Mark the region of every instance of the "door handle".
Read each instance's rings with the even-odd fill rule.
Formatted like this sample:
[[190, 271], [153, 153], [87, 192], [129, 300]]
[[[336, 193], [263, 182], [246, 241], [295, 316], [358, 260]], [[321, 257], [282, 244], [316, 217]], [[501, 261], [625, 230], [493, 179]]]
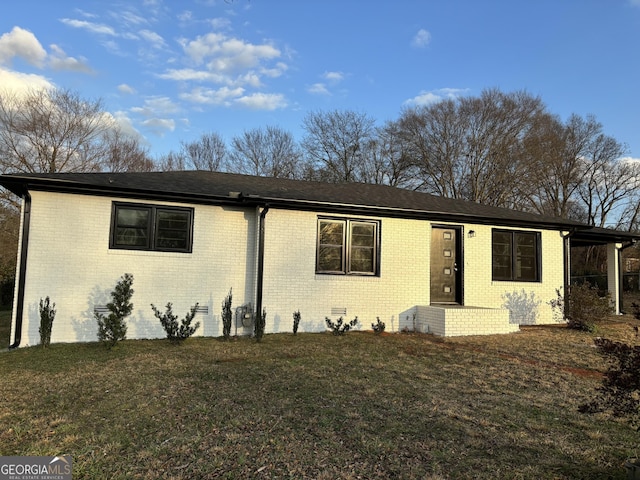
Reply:
[[453, 269], [456, 273], [458, 270], [458, 268], [457, 263], [454, 263], [453, 268]]

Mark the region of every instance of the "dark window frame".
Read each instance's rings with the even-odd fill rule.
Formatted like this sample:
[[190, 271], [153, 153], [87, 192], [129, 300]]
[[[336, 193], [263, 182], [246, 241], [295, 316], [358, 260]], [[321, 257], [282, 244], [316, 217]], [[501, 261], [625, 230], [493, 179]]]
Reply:
[[[542, 261], [541, 234], [539, 231], [498, 229], [494, 228], [492, 231], [491, 252], [492, 266], [492, 281], [499, 281], [522, 282], [531, 283], [540, 283], [542, 280]], [[521, 273], [523, 266], [518, 267], [518, 261], [522, 262], [522, 257], [529, 258], [533, 258], [535, 262], [533, 269], [533, 278], [523, 277]], [[509, 257], [509, 275], [496, 275], [496, 256]], [[518, 253], [519, 238], [526, 238], [533, 239], [533, 255], [523, 255]], [[509, 236], [509, 244], [502, 243], [501, 245], [510, 247], [507, 253], [496, 254], [496, 234]]]
[[[112, 208], [109, 241], [109, 248], [120, 250], [152, 251], [163, 252], [192, 253], [193, 241], [193, 229], [194, 209], [189, 207], [183, 207], [140, 203], [118, 202], [112, 202]], [[118, 229], [125, 227], [118, 224], [118, 211], [122, 209], [135, 210], [147, 212], [148, 215], [147, 224], [144, 229], [146, 232], [146, 242], [142, 245], [134, 245], [123, 243], [118, 241]], [[180, 247], [173, 247], [162, 245], [163, 238], [159, 218], [162, 213], [177, 213], [186, 214], [186, 228], [179, 230], [186, 234], [185, 245]]]
[[[355, 218], [331, 217], [318, 217], [317, 224], [316, 247], [316, 274], [329, 275], [370, 276], [380, 276], [381, 225], [379, 220]], [[342, 232], [341, 244], [321, 244], [321, 225], [324, 223], [337, 223], [343, 225]], [[340, 268], [336, 269], [321, 269], [321, 247], [324, 245], [330, 248], [340, 248], [341, 257]], [[373, 246], [370, 247], [354, 244], [353, 239], [353, 226], [365, 225], [374, 227], [373, 238]], [[372, 252], [372, 271], [361, 271], [355, 269], [354, 251], [370, 249]]]

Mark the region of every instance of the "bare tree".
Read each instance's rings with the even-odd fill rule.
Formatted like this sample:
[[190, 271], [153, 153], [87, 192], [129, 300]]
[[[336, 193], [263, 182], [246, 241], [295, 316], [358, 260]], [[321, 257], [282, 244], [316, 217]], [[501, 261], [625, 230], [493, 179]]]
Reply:
[[169, 152], [160, 156], [156, 162], [156, 163], [160, 171], [183, 171], [189, 169], [188, 160], [184, 152], [182, 151], [177, 152], [173, 151], [169, 151]]
[[495, 89], [484, 90], [480, 97], [464, 97], [456, 100], [450, 99], [432, 105], [405, 110], [399, 119], [400, 131], [418, 170], [421, 189], [443, 196], [463, 199], [496, 206], [515, 207], [521, 203], [519, 191], [529, 172], [530, 165], [520, 160], [522, 143], [535, 123], [535, 119], [544, 113], [544, 106], [540, 99], [523, 92], [505, 94]]
[[199, 139], [191, 142], [181, 142], [182, 152], [186, 158], [189, 165], [195, 170], [216, 171], [220, 171], [223, 167], [226, 156], [226, 144], [218, 133], [212, 132], [203, 134]]
[[336, 110], [329, 112], [316, 112], [308, 114], [303, 121], [303, 126], [307, 133], [302, 142], [302, 146], [320, 176], [325, 180], [333, 182], [359, 182], [367, 180], [363, 177], [364, 167], [375, 132], [374, 127], [374, 119], [364, 114], [348, 110], [342, 111]]
[[23, 96], [10, 92], [0, 93], [0, 168], [2, 173], [17, 172], [26, 173], [87, 172], [100, 170], [108, 149], [104, 139], [104, 134], [115, 127], [115, 121], [105, 114], [100, 100], [88, 101], [67, 90], [32, 90]]
[[396, 187], [415, 188], [414, 178], [415, 174], [408, 151], [401, 138], [398, 123], [389, 121], [382, 127], [376, 129], [374, 138], [365, 145], [363, 162], [358, 170], [358, 178], [365, 183], [382, 184]]
[[149, 154], [148, 149], [142, 146], [139, 139], [128, 135], [124, 135], [120, 129], [113, 129], [105, 134], [104, 139], [106, 146], [105, 158], [101, 166], [103, 170], [114, 172], [146, 172], [155, 170], [155, 165]]
[[229, 156], [228, 170], [234, 172], [261, 176], [285, 178], [298, 178], [302, 177], [301, 166], [301, 152], [291, 133], [277, 127], [269, 126], [265, 128], [259, 128], [246, 131], [240, 136], [234, 137], [232, 141], [232, 150]]

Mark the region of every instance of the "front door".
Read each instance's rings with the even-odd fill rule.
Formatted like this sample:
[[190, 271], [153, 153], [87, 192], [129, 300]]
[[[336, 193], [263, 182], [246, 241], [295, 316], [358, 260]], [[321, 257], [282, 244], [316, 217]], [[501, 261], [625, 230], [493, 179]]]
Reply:
[[432, 227], [431, 244], [431, 270], [430, 275], [431, 287], [430, 291], [431, 295], [430, 299], [431, 303], [462, 304], [462, 293], [461, 282], [462, 278], [461, 239], [461, 227]]

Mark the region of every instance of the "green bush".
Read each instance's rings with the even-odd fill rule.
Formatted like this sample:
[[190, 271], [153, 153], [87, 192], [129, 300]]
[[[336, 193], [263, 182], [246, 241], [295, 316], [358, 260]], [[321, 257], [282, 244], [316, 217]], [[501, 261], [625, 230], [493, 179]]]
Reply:
[[39, 329], [40, 339], [40, 343], [43, 348], [49, 347], [51, 339], [52, 325], [56, 314], [55, 303], [51, 304], [50, 299], [47, 295], [44, 301], [41, 298], [39, 303], [40, 325]]
[[132, 288], [133, 278], [133, 274], [125, 273], [117, 283], [113, 292], [111, 292], [112, 302], [108, 303], [106, 306], [110, 313], [106, 316], [100, 313], [96, 312], [95, 317], [98, 323], [98, 340], [102, 342], [109, 349], [116, 345], [117, 342], [126, 338], [127, 326], [125, 322], [125, 318], [130, 315], [133, 309], [133, 305], [130, 300], [134, 292]]
[[178, 317], [172, 312], [172, 304], [170, 301], [166, 306], [166, 312], [164, 313], [160, 312], [152, 303], [151, 306], [155, 316], [159, 319], [167, 335], [167, 338], [171, 343], [178, 344], [192, 336], [200, 325], [197, 321], [193, 326], [191, 324], [198, 308], [198, 303], [195, 304], [186, 315], [185, 318], [178, 322]]
[[609, 292], [602, 292], [596, 287], [591, 286], [588, 282], [580, 284], [574, 284], [569, 287], [566, 302], [560, 291], [556, 289], [557, 297], [549, 302], [556, 315], [561, 317], [566, 321], [569, 328], [590, 332], [594, 332], [598, 321], [605, 319], [613, 313], [611, 297]]
[[222, 312], [223, 332], [223, 336], [225, 340], [229, 340], [231, 331], [232, 321], [232, 289], [230, 289], [228, 294], [225, 298], [222, 305]]
[[296, 335], [298, 330], [301, 319], [301, 314], [299, 310], [293, 313], [293, 334]]
[[372, 327], [375, 334], [380, 334], [384, 332], [386, 327], [385, 323], [381, 321], [379, 317], [377, 317], [377, 321], [376, 324], [372, 323]]
[[341, 317], [334, 323], [329, 317], [325, 317], [325, 321], [327, 325], [327, 327], [331, 330], [333, 335], [343, 335], [356, 325], [358, 321], [357, 315], [354, 319], [349, 322], [344, 321], [343, 317]]

